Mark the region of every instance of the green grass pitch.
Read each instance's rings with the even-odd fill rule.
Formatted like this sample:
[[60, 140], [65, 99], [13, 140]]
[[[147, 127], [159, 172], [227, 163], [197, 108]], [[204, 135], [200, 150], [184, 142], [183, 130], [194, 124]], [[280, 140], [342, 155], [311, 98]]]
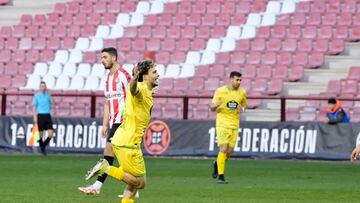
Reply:
[[[144, 203], [210, 203], [273, 202], [277, 203], [282, 202], [321, 202], [325, 203], [334, 202], [360, 202], [360, 164], [351, 165], [347, 162], [317, 162], [278, 160], [230, 160], [227, 165], [226, 174], [229, 185], [219, 185], [210, 177], [212, 160], [208, 159], [147, 158], [146, 159], [148, 182], [147, 187], [140, 191], [140, 198], [135, 202]], [[96, 162], [100, 156], [50, 155], [46, 157], [33, 155], [11, 154], [0, 154], [0, 202], [24, 202], [39, 203], [46, 202], [53, 203], [57, 202], [62, 203], [72, 202], [76, 203], [87, 202], [121, 202], [117, 196], [124, 189], [124, 184], [109, 178], [103, 188], [101, 195], [97, 197], [84, 195], [77, 191], [77, 187], [93, 183], [94, 179], [86, 182], [83, 177], [88, 168]]]

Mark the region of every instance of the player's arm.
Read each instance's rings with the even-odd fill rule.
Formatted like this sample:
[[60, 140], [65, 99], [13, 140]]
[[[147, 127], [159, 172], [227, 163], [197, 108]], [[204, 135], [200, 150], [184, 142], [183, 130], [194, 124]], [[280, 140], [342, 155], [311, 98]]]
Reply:
[[139, 70], [136, 64], [134, 68], [134, 73], [133, 78], [130, 82], [129, 84], [130, 86], [130, 91], [132, 95], [132, 96], [136, 96], [139, 92], [139, 87], [138, 89], [137, 83], [139, 76]]
[[240, 112], [244, 112], [247, 106], [247, 94], [245, 90], [242, 100], [241, 99], [241, 103]]
[[109, 125], [110, 114], [109, 113], [108, 103], [105, 99], [104, 103], [103, 118], [102, 134], [102, 137], [105, 138], [106, 138]]
[[220, 107], [222, 103], [221, 99], [218, 95], [217, 91], [216, 91], [213, 98], [212, 103], [210, 106], [210, 110], [213, 112], [217, 111]]
[[37, 122], [37, 107], [36, 109], [37, 101], [35, 95], [32, 102], [33, 108], [33, 119], [36, 124]]
[[358, 144], [354, 149], [351, 154], [351, 158], [350, 156], [351, 160], [352, 161], [350, 162], [355, 163], [356, 160], [360, 153], [360, 144]]

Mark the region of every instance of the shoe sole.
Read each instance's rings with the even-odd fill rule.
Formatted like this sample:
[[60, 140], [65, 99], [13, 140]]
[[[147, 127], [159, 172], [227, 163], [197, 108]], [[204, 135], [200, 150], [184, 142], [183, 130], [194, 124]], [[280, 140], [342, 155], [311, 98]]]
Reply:
[[85, 177], [85, 180], [89, 180], [91, 178], [96, 175], [96, 174], [101, 168], [102, 162], [104, 161], [99, 161], [97, 164], [90, 169]]
[[79, 191], [84, 194], [91, 196], [99, 196], [100, 194], [101, 193], [97, 193], [87, 192], [81, 188], [79, 186], [78, 191]]
[[221, 184], [228, 184], [228, 182], [224, 181], [219, 181], [216, 183]]

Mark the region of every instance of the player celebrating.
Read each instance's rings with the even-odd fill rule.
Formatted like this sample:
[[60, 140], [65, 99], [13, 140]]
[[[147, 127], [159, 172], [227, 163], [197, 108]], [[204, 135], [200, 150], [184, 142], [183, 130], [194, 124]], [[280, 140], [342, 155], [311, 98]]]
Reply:
[[219, 148], [219, 152], [217, 158], [213, 165], [213, 177], [218, 179], [218, 184], [225, 184], [229, 183], [225, 180], [224, 174], [225, 168], [225, 164], [227, 160], [231, 155], [235, 146], [238, 134], [239, 125], [240, 121], [240, 112], [243, 112], [245, 109], [247, 104], [246, 91], [242, 88], [240, 88], [241, 80], [241, 73], [234, 71], [230, 73], [230, 84], [221, 87], [216, 90], [213, 99], [210, 109], [213, 112], [217, 111], [216, 120], [216, 128], [217, 140]]
[[[113, 47], [102, 49], [101, 61], [104, 66], [106, 70], [110, 70], [106, 77], [106, 81], [104, 93], [106, 99], [104, 103], [103, 123], [102, 130], [102, 137], [106, 138], [107, 135], [107, 142], [104, 151], [104, 159], [112, 166], [114, 159], [114, 154], [111, 143], [112, 138], [115, 132], [122, 122], [123, 121], [122, 112], [126, 96], [126, 88], [131, 77], [117, 62], [117, 50]], [[99, 195], [101, 188], [107, 177], [107, 174], [100, 174], [96, 182], [88, 187], [79, 187], [78, 189], [82, 192], [86, 194], [93, 195]], [[108, 129], [110, 125], [110, 131]]]
[[150, 120], [150, 115], [153, 104], [152, 90], [158, 86], [158, 82], [159, 74], [157, 73], [156, 66], [153, 61], [148, 60], [137, 63], [134, 69], [134, 76], [127, 90], [126, 105], [124, 118], [124, 122], [114, 135], [112, 142], [114, 152], [120, 164], [119, 168], [109, 165], [108, 161], [105, 159], [100, 160], [93, 168], [91, 168], [85, 178], [89, 179], [96, 174], [107, 174], [116, 179], [121, 180], [127, 184], [123, 194], [122, 203], [134, 202], [134, 195], [138, 189], [144, 188], [146, 183], [146, 175], [145, 165], [141, 149], [141, 144], [144, 132]]

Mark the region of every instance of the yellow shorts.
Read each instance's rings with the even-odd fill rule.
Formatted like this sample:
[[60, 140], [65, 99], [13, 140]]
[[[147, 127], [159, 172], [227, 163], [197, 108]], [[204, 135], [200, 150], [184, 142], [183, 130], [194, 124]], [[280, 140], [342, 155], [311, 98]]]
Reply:
[[129, 173], [137, 177], [143, 176], [146, 174], [145, 163], [144, 161], [142, 152], [140, 148], [133, 148], [121, 147], [113, 145], [113, 150], [117, 159], [118, 159], [120, 165], [124, 171]]
[[228, 144], [229, 147], [233, 148], [235, 147], [238, 135], [238, 129], [233, 129], [221, 127], [216, 127], [217, 140], [218, 146], [225, 144]]

